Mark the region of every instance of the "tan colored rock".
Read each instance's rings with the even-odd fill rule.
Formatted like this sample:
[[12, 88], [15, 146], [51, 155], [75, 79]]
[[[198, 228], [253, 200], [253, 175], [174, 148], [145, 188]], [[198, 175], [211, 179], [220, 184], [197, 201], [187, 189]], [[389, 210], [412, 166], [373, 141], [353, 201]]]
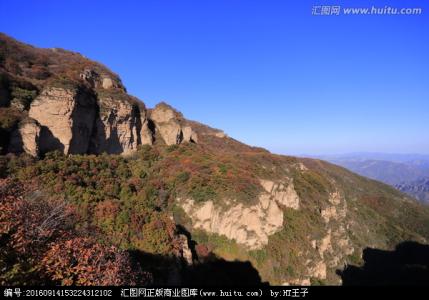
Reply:
[[312, 277], [319, 279], [326, 279], [327, 272], [327, 268], [325, 263], [322, 261], [317, 261], [313, 266], [308, 269], [309, 273], [309, 276]]
[[183, 141], [186, 142], [193, 142], [198, 143], [198, 137], [197, 135], [190, 126], [186, 126], [182, 128], [183, 137]]
[[289, 285], [296, 286], [310, 286], [311, 284], [311, 282], [309, 278], [305, 278], [301, 279], [302, 278], [298, 278], [294, 279], [290, 279], [289, 281], [283, 283], [282, 285], [285, 286], [291, 286]]
[[271, 194], [274, 188], [275, 183], [274, 182], [269, 180], [265, 180], [262, 179], [261, 178], [260, 183], [265, 190], [269, 193]]
[[99, 153], [108, 153], [127, 154], [136, 150], [139, 145], [152, 144], [152, 134], [148, 126], [148, 121], [146, 115], [146, 111], [130, 102], [122, 99], [118, 99], [111, 96], [99, 97], [100, 114], [99, 119], [96, 124], [96, 132], [93, 137], [92, 144], [92, 152]]
[[328, 223], [333, 220], [338, 220], [343, 219], [346, 217], [347, 209], [347, 202], [342, 198], [340, 192], [338, 191], [334, 191], [336, 192], [331, 193], [328, 199], [329, 203], [333, 205], [326, 207], [320, 211], [322, 217], [325, 223]]
[[341, 203], [342, 199], [341, 195], [339, 191], [334, 191], [336, 192], [331, 193], [329, 198], [329, 202], [334, 205], [339, 205]]
[[183, 121], [181, 114], [176, 111], [171, 107], [164, 103], [160, 103], [153, 109], [150, 116], [151, 120], [155, 123], [156, 129], [159, 133], [162, 138], [167, 145], [174, 145], [179, 144], [183, 142], [198, 142], [198, 137], [196, 133], [190, 126], [186, 126], [182, 125]]
[[335, 206], [330, 206], [326, 208], [321, 210], [321, 216], [323, 219], [326, 224], [332, 220], [333, 220], [337, 219], [338, 215], [337, 214], [337, 210]]
[[148, 123], [149, 121], [147, 117], [146, 112], [144, 112], [144, 116], [141, 111], [140, 113], [141, 115], [140, 122], [142, 125], [141, 124], [140, 137], [140, 144], [143, 145], [152, 145], [153, 143], [153, 134], [154, 134], [150, 129]]
[[262, 180], [261, 178], [260, 182], [263, 188], [271, 195], [272, 199], [276, 201], [280, 204], [293, 209], [299, 209], [299, 198], [294, 188], [293, 183], [291, 179], [285, 179], [284, 183], [282, 182], [275, 182], [268, 180]]
[[302, 171], [307, 171], [308, 169], [303, 163], [299, 162], [298, 165], [299, 170]]
[[177, 118], [177, 113], [168, 105], [164, 103], [160, 103], [153, 109], [150, 116], [152, 120], [156, 123], [166, 123], [170, 121], [171, 120], [176, 120]]
[[50, 87], [43, 90], [41, 93], [31, 104], [29, 112], [29, 117], [33, 118], [42, 126], [42, 130], [39, 141], [40, 151], [45, 152], [53, 150], [59, 150], [67, 154], [72, 153], [74, 154], [87, 152], [93, 127], [96, 110], [95, 103], [95, 99], [88, 93], [79, 89], [71, 89]]
[[268, 243], [268, 237], [282, 228], [283, 224], [283, 212], [278, 206], [276, 202], [271, 199], [267, 193], [260, 196], [259, 203], [251, 206], [246, 206], [241, 203], [237, 204], [232, 204], [228, 207], [224, 209], [219, 206], [215, 206], [212, 201], [208, 201], [201, 204], [197, 204], [191, 199], [181, 201], [181, 205], [184, 210], [191, 219], [193, 227], [197, 229], [202, 229], [208, 232], [226, 236], [226, 237], [246, 246], [251, 249], [257, 249]]
[[32, 103], [28, 115], [42, 125], [39, 141], [39, 148], [42, 153], [53, 150], [62, 150], [65, 154], [84, 153], [102, 153], [127, 154], [136, 150], [139, 145], [152, 144], [153, 140], [153, 134], [148, 125], [146, 110], [129, 100], [104, 95], [99, 97], [98, 102], [91, 94], [82, 89], [71, 89], [50, 87], [44, 90]]
[[159, 133], [164, 141], [166, 145], [173, 145], [180, 144], [183, 139], [183, 135], [182, 128], [180, 124], [178, 119], [179, 115], [175, 110], [168, 105], [164, 103], [160, 103], [153, 109], [150, 116], [151, 120], [155, 123], [156, 129]]
[[183, 137], [181, 127], [179, 123], [173, 120], [168, 121], [170, 122], [164, 123], [156, 123], [156, 127], [164, 141], [166, 145], [176, 145], [181, 143], [183, 139]]
[[29, 118], [20, 122], [18, 129], [12, 134], [10, 144], [10, 151], [18, 153], [25, 152], [35, 157], [39, 155], [39, 141], [40, 133], [41, 129], [38, 123], [34, 120]]
[[181, 202], [182, 207], [188, 215], [192, 219], [193, 227], [202, 229], [208, 232], [224, 235], [228, 238], [245, 245], [251, 249], [257, 249], [268, 243], [268, 237], [278, 231], [283, 227], [283, 212], [278, 205], [281, 205], [295, 209], [299, 209], [299, 199], [293, 187], [292, 181], [288, 179], [285, 181], [287, 185], [267, 180], [260, 180], [261, 184], [264, 188], [266, 192], [260, 193], [258, 200], [258, 204], [247, 206], [241, 203], [234, 204], [234, 201], [224, 201], [224, 205], [215, 206], [212, 201], [208, 201], [201, 204], [196, 204], [193, 200], [189, 199]]
[[115, 85], [114, 86], [114, 81], [109, 77], [104, 77], [102, 80], [102, 87], [105, 89], [110, 89], [114, 87]]
[[228, 136], [222, 131], [217, 131], [214, 135], [219, 138], [224, 138]]
[[181, 247], [181, 253], [180, 253], [182, 257], [188, 265], [192, 265], [193, 263], [193, 257], [191, 249], [189, 247], [188, 242], [188, 238], [186, 237], [187, 236], [182, 234], [180, 235], [179, 236], [179, 240]]

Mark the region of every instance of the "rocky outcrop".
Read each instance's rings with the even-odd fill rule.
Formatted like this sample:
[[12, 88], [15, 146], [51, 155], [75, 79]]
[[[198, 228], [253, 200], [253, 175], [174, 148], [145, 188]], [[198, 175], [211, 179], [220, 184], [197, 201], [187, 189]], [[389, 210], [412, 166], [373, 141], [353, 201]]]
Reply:
[[341, 265], [345, 260], [347, 256], [352, 254], [355, 250], [352, 246], [346, 230], [347, 222], [346, 218], [347, 214], [347, 203], [339, 190], [336, 190], [330, 194], [328, 200], [328, 205], [320, 211], [321, 216], [326, 226], [326, 233], [322, 238], [310, 241], [312, 248], [317, 251], [316, 257], [313, 257], [307, 261], [307, 278], [315, 278], [323, 280], [327, 278], [328, 268], [333, 269]]
[[196, 133], [192, 129], [190, 126], [183, 125], [184, 121], [182, 115], [176, 111], [170, 106], [164, 103], [160, 103], [151, 111], [150, 118], [154, 122], [156, 129], [159, 133], [166, 145], [172, 145], [179, 144], [183, 142], [197, 142], [198, 138]]
[[346, 215], [347, 205], [345, 201], [341, 199], [340, 193], [338, 191], [334, 191], [336, 192], [331, 193], [328, 199], [329, 205], [322, 209], [320, 211], [321, 216], [325, 223], [329, 223], [330, 221], [341, 220], [339, 219], [344, 219]]
[[96, 112], [96, 100], [93, 94], [83, 89], [77, 88], [73, 89], [50, 87], [42, 91], [41, 93], [31, 104], [29, 112], [29, 117], [35, 120], [40, 124], [42, 129], [39, 140], [39, 145], [40, 151], [45, 152], [53, 150], [61, 150], [66, 154], [87, 153], [93, 128]]
[[92, 88], [100, 88], [108, 90], [111, 89], [117, 89], [124, 90], [124, 88], [119, 78], [116, 75], [116, 78], [112, 78], [110, 74], [106, 74], [105, 72], [100, 72], [91, 68], [85, 68], [80, 74], [80, 78]]
[[[332, 275], [333, 271], [342, 266], [349, 255], [353, 254], [355, 250], [349, 237], [347, 231], [348, 224], [347, 219], [347, 203], [341, 191], [337, 189], [330, 193], [324, 208], [320, 210], [320, 215], [325, 226], [323, 230], [324, 234], [315, 239], [311, 240], [310, 236], [307, 237], [310, 243], [310, 248], [304, 251], [300, 254], [301, 260], [304, 267], [299, 278], [285, 278], [284, 284], [310, 284], [312, 279], [322, 280], [327, 280], [331, 273], [332, 281], [334, 277]], [[335, 182], [332, 183], [335, 187]]]
[[[2, 131], [1, 150], [11, 149], [15, 152], [26, 152], [32, 155], [44, 154], [50, 151], [57, 150], [67, 154], [99, 154], [105, 152], [109, 154], [128, 154], [134, 151], [141, 145], [150, 145], [154, 143], [174, 145], [186, 142], [198, 142], [195, 123], [185, 119], [181, 114], [165, 103], [161, 103], [149, 112], [141, 101], [127, 94], [119, 76], [101, 64], [91, 61], [80, 54], [57, 48], [53, 49], [39, 49], [19, 42], [0, 34], [1, 45], [7, 49], [5, 58], [11, 63], [2, 65], [0, 72], [0, 107], [15, 113], [13, 126]], [[16, 124], [28, 117], [27, 121], [18, 128]]]
[[[198, 138], [192, 127], [188, 126], [182, 116], [173, 109], [165, 104], [159, 105], [153, 110], [150, 119], [143, 103], [125, 93], [108, 91], [97, 93], [92, 89], [82, 86], [77, 87], [46, 87], [31, 104], [28, 113], [29, 119], [12, 133], [12, 141], [9, 147], [15, 152], [26, 152], [34, 156], [55, 150], [59, 150], [66, 154], [82, 154], [89, 153], [100, 154], [104, 152], [111, 154], [128, 154], [137, 149], [139, 145], [153, 145], [156, 129], [166, 145], [178, 144], [185, 142], [197, 142]], [[84, 79], [89, 81], [97, 80], [98, 76], [89, 72]]]
[[110, 96], [99, 97], [99, 117], [96, 121], [95, 130], [94, 134], [92, 138], [91, 152], [96, 153], [114, 153], [118, 154], [122, 153], [126, 154], [136, 150], [139, 145], [152, 144], [153, 140], [152, 133], [148, 126], [148, 121], [146, 117], [146, 110], [128, 101], [121, 99], [116, 99]]
[[183, 258], [183, 259], [188, 265], [192, 265], [193, 263], [193, 255], [188, 243], [188, 239], [186, 235], [182, 234], [181, 233], [178, 237], [180, 245], [180, 251], [179, 256]]
[[40, 125], [33, 119], [28, 118], [23, 120], [22, 120], [18, 126], [18, 129], [12, 133], [9, 147], [9, 151], [15, 153], [23, 151], [33, 156], [39, 156], [39, 141], [41, 129]]
[[272, 199], [276, 201], [283, 206], [295, 209], [299, 209], [299, 198], [294, 188], [293, 183], [291, 179], [285, 179], [284, 182], [276, 182], [268, 180], [260, 180], [261, 185], [269, 194]]
[[193, 200], [188, 199], [182, 203], [182, 207], [192, 220], [194, 228], [204, 230], [208, 232], [226, 236], [226, 237], [246, 246], [251, 249], [257, 249], [268, 243], [268, 236], [273, 234], [281, 228], [283, 224], [283, 213], [275, 202], [271, 201], [266, 197], [262, 197], [260, 203], [253, 206], [247, 207], [240, 203], [231, 205], [224, 209], [210, 201], [200, 204], [196, 204]]
[[284, 215], [280, 205], [296, 209], [298, 208], [299, 199], [294, 190], [289, 180], [285, 180], [289, 183], [277, 183], [266, 181], [261, 181], [268, 192], [264, 192], [259, 195], [258, 203], [254, 205], [246, 205], [232, 201], [226, 201], [221, 205], [215, 205], [212, 201], [208, 201], [201, 204], [196, 203], [191, 199], [179, 202], [184, 210], [191, 219], [193, 228], [198, 229], [202, 229], [208, 232], [226, 236], [226, 237], [246, 246], [250, 249], [258, 249], [268, 243], [268, 237], [281, 229], [283, 226]]
[[104, 89], [110, 89], [116, 87], [115, 82], [109, 77], [104, 77], [102, 80], [102, 84], [101, 84]]
[[186, 126], [182, 128], [183, 140], [183, 141], [188, 142], [193, 142], [198, 143], [198, 137], [196, 133], [194, 131], [190, 126]]

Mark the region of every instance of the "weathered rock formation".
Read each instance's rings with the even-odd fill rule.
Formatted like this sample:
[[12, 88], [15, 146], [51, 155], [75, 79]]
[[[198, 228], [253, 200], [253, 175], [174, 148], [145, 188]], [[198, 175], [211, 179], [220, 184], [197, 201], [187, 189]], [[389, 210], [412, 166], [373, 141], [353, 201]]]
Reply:
[[[40, 136], [38, 140], [39, 148], [43, 153], [52, 150], [61, 150], [66, 154], [87, 153], [93, 127], [96, 111], [96, 101], [94, 96], [90, 93], [82, 89], [72, 89], [56, 88], [55, 87], [44, 89], [41, 93], [31, 104], [29, 112], [29, 117], [37, 121], [42, 128]], [[23, 135], [23, 139], [27, 138]]]
[[18, 126], [17, 130], [14, 131], [11, 137], [11, 142], [9, 146], [12, 152], [17, 152], [24, 151], [29, 154], [33, 156], [39, 156], [39, 142], [41, 127], [39, 123], [33, 119], [28, 118], [21, 121]]
[[285, 183], [279, 182], [278, 183], [268, 180], [259, 180], [264, 189], [269, 193], [270, 197], [278, 203], [285, 206], [285, 207], [289, 207], [295, 209], [299, 209], [299, 198], [294, 188], [292, 180], [288, 179]]
[[[104, 152], [111, 154], [127, 154], [137, 149], [139, 145], [152, 145], [155, 141], [156, 131], [158, 131], [161, 140], [168, 145], [179, 144], [183, 142], [197, 142], [197, 135], [178, 112], [166, 104], [159, 104], [151, 113], [151, 118], [142, 102], [124, 93], [106, 92], [96, 92], [90, 88], [78, 86], [74, 88], [68, 87], [48, 87], [41, 91], [40, 95], [32, 102], [28, 112], [29, 118], [18, 127], [11, 136], [10, 151], [15, 152], [26, 152], [34, 156], [55, 150], [59, 150], [66, 154], [80, 154], [89, 153], [100, 154]], [[92, 83], [99, 79], [96, 75], [89, 73], [84, 78]], [[111, 86], [106, 87], [103, 83], [103, 88], [114, 88]]]
[[323, 280], [327, 279], [327, 272], [328, 268], [332, 269], [340, 266], [345, 260], [347, 256], [353, 254], [355, 250], [352, 245], [345, 226], [348, 226], [346, 217], [347, 213], [347, 203], [339, 191], [337, 190], [329, 194], [327, 207], [321, 210], [320, 214], [325, 224], [325, 235], [318, 239], [310, 241], [311, 247], [316, 251], [316, 255], [309, 252], [303, 253], [303, 257], [306, 257], [305, 266], [306, 264], [306, 271], [300, 279], [294, 279], [289, 282], [294, 282], [294, 280], [303, 280], [307, 283], [312, 278]]
[[126, 154], [137, 149], [138, 146], [147, 144], [150, 145], [153, 143], [153, 137], [148, 125], [148, 121], [146, 115], [146, 111], [143, 105], [139, 106], [123, 99], [116, 99], [110, 96], [99, 97], [99, 117], [96, 119], [94, 132], [90, 152], [95, 153], [122, 153]]
[[267, 192], [260, 193], [257, 204], [249, 206], [233, 201], [226, 201], [221, 205], [216, 205], [211, 201], [204, 202], [203, 204], [197, 204], [191, 199], [187, 199], [179, 202], [184, 210], [191, 219], [193, 228], [202, 229], [208, 232], [226, 236], [226, 237], [246, 246], [250, 249], [258, 249], [267, 244], [269, 236], [280, 230], [283, 226], [284, 215], [280, 205], [294, 209], [299, 209], [299, 199], [293, 187], [292, 183], [289, 179], [282, 182], [276, 183], [266, 180], [261, 180], [261, 183]]
[[153, 109], [150, 115], [151, 120], [155, 123], [156, 129], [166, 144], [169, 145], [179, 144], [183, 142], [198, 142], [197, 134], [193, 131], [191, 127], [184, 125], [184, 121], [182, 115], [176, 111], [170, 106], [164, 103], [160, 103]]

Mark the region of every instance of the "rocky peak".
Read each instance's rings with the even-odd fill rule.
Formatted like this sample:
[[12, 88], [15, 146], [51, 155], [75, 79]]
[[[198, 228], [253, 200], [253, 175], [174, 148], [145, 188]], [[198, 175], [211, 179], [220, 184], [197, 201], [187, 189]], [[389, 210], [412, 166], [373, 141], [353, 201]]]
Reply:
[[151, 118], [154, 122], [159, 123], [166, 123], [172, 120], [179, 122], [183, 117], [182, 114], [177, 111], [172, 107], [166, 103], [164, 102], [159, 102], [151, 112]]
[[[19, 42], [0, 33], [0, 106], [4, 107], [19, 108], [25, 116], [10, 133], [9, 152], [26, 152], [34, 156], [58, 149], [66, 154], [104, 153], [126, 154], [136, 150], [140, 145], [151, 145], [158, 142], [170, 145], [186, 142], [197, 142], [197, 134], [180, 112], [163, 102], [149, 112], [140, 100], [127, 94], [126, 90], [118, 76], [103, 65], [89, 60], [80, 54], [60, 49], [40, 49]], [[21, 95], [28, 103], [18, 106], [22, 101], [16, 104], [10, 99], [15, 95]], [[35, 87], [29, 90], [27, 86]]]
[[100, 88], [108, 90], [111, 89], [116, 89], [125, 90], [119, 78], [112, 78], [111, 74], [101, 73], [101, 74], [94, 69], [92, 68], [85, 68], [79, 76], [82, 81], [88, 84], [89, 84], [90, 87], [95, 88]]
[[59, 87], [49, 86], [42, 90], [30, 105], [27, 119], [19, 125], [12, 135], [9, 150], [13, 152], [26, 152], [34, 156], [58, 149], [66, 154], [102, 153], [127, 154], [137, 149], [139, 145], [152, 145], [155, 141], [155, 133], [159, 132], [163, 143], [170, 145], [197, 141], [197, 136], [190, 126], [187, 126], [181, 114], [170, 107], [165, 109], [166, 105], [158, 105], [149, 115], [143, 103], [139, 103], [139, 100], [123, 93], [97, 93], [83, 86], [74, 87]]
[[154, 122], [156, 129], [159, 133], [166, 145], [170, 145], [179, 144], [183, 142], [197, 142], [198, 138], [196, 133], [190, 126], [186, 125], [186, 122], [181, 114], [169, 105], [164, 102], [161, 102], [151, 111], [150, 116], [151, 120]]

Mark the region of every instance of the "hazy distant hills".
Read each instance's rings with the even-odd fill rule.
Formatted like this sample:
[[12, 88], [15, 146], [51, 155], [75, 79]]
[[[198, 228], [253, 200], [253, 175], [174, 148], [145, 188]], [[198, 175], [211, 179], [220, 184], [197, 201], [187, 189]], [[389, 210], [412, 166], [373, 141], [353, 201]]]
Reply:
[[352, 153], [349, 154], [318, 156], [317, 158], [323, 159], [344, 167], [363, 176], [378, 180], [390, 185], [408, 194], [425, 203], [429, 203], [429, 155], [415, 154], [395, 154], [373, 153]]
[[427, 177], [425, 178], [421, 178], [412, 182], [395, 185], [395, 187], [401, 191], [413, 196], [423, 202], [427, 204], [429, 204], [429, 178]]

